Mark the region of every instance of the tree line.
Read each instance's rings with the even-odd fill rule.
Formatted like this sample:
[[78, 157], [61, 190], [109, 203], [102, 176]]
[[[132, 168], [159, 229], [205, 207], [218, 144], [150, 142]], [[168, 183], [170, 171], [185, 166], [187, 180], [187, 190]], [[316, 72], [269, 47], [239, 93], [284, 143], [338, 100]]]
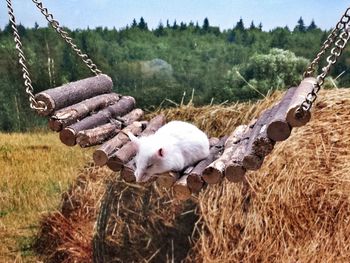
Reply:
[[[247, 27], [241, 18], [231, 29], [223, 30], [211, 25], [208, 18], [201, 23], [168, 22], [159, 24], [157, 28], [150, 29], [142, 16], [138, 21], [134, 19], [130, 24], [120, 30], [100, 27], [92, 29], [66, 29], [81, 49], [89, 55], [102, 71], [113, 78], [115, 92], [135, 96], [139, 107], [151, 110], [160, 105], [169, 106], [183, 102], [189, 102], [193, 93], [193, 102], [197, 105], [212, 103], [232, 102], [259, 99], [272, 89], [284, 89], [299, 82], [306, 66], [315, 56], [330, 32], [320, 29], [313, 20], [310, 25], [305, 25], [301, 17], [294, 28], [280, 27], [264, 32], [262, 23], [255, 25], [253, 21]], [[50, 26], [40, 27], [36, 23], [32, 28], [18, 27], [31, 76], [33, 87], [37, 92], [90, 76], [89, 70], [72, 51]], [[21, 70], [17, 62], [17, 54], [14, 46], [11, 28], [9, 24], [0, 31], [0, 131], [23, 131], [44, 125], [44, 120], [36, 116], [29, 108], [29, 102], [24, 90]], [[342, 75], [336, 80], [339, 86], [349, 86], [350, 78], [348, 74], [342, 74], [350, 64], [348, 48], [332, 70], [332, 76]]]

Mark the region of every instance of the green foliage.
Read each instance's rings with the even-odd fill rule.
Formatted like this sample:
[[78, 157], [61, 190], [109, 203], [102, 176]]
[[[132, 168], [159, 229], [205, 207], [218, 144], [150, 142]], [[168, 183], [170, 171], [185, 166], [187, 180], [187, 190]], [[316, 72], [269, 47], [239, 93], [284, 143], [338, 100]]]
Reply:
[[269, 90], [276, 89], [281, 89], [289, 86], [296, 85], [300, 82], [303, 70], [304, 70], [308, 63], [307, 59], [295, 56], [294, 52], [274, 48], [267, 54], [256, 54], [251, 57], [247, 63], [242, 64], [232, 67], [234, 68], [227, 73], [227, 84], [225, 88], [226, 92], [231, 93], [231, 97], [235, 97], [237, 100], [241, 99], [246, 100], [254, 98], [258, 98], [267, 94]]
[[[165, 26], [160, 22], [156, 29], [150, 31], [145, 20], [141, 17], [138, 23], [135, 18], [128, 27], [118, 30], [99, 27], [94, 29], [78, 30], [67, 30], [81, 49], [89, 55], [102, 71], [112, 77], [114, 84], [114, 90], [120, 93], [135, 96], [139, 107], [150, 109], [159, 105], [170, 105], [169, 100], [178, 104], [186, 93], [185, 102], [190, 99], [190, 95], [194, 90], [194, 101], [197, 105], [209, 103], [213, 100], [217, 103], [258, 98], [272, 88], [283, 88], [298, 81], [305, 67], [306, 59], [312, 59], [329, 33], [318, 28], [314, 21], [306, 28], [301, 18], [295, 30], [291, 31], [286, 27], [279, 27], [269, 32], [262, 31], [262, 23], [257, 26], [252, 22], [249, 28], [245, 28], [241, 18], [232, 29], [224, 31], [210, 25], [208, 18], [204, 19], [203, 24], [166, 21]], [[51, 28], [40, 28], [36, 23], [32, 29], [19, 26], [21, 36], [35, 92], [37, 92], [90, 76], [89, 70]], [[43, 124], [45, 120], [37, 117], [29, 108], [29, 103], [24, 88], [21, 71], [17, 63], [17, 55], [13, 44], [11, 28], [7, 25], [0, 33], [0, 130], [7, 131], [27, 130]], [[350, 77], [344, 73], [350, 65], [349, 50], [345, 50], [332, 72], [336, 76], [341, 76], [337, 81], [338, 86], [350, 85]]]

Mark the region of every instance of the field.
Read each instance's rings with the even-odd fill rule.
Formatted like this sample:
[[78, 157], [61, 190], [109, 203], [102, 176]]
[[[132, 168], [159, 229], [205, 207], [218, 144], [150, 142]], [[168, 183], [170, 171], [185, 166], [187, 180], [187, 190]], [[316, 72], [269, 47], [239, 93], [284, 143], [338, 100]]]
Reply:
[[6, 134], [0, 134], [0, 241], [0, 262], [10, 262], [14, 260], [17, 262], [33, 262], [33, 253], [31, 249], [32, 242], [38, 229], [39, 219], [43, 213], [57, 208], [60, 201], [61, 193], [65, 191], [70, 183], [75, 179], [78, 169], [83, 167], [91, 155], [88, 151], [83, 151], [77, 148], [69, 148], [62, 145], [55, 134], [38, 131], [40, 132], [22, 134], [18, 133]]
[[[109, 225], [107, 255], [118, 262], [176, 262], [182, 261], [191, 262], [343, 262], [350, 257], [350, 194], [350, 139], [349, 135], [350, 89], [336, 89], [321, 92], [318, 102], [315, 106], [312, 120], [307, 126], [294, 130], [287, 141], [277, 144], [273, 153], [267, 157], [261, 170], [247, 174], [247, 184], [235, 184], [224, 181], [217, 185], [207, 187], [201, 194], [184, 203], [180, 203], [171, 199], [171, 194], [151, 186], [147, 188], [118, 182], [115, 193], [121, 196], [113, 209]], [[86, 164], [92, 152], [62, 146], [54, 133], [40, 133], [0, 135], [2, 169], [0, 180], [1, 189], [0, 204], [0, 237], [2, 241], [0, 251], [3, 261], [32, 262], [37, 258], [31, 246], [36, 236], [36, 252], [44, 262], [91, 262], [92, 250], [91, 243], [94, 223], [106, 184], [115, 180], [115, 175], [103, 168], [97, 168]], [[244, 104], [209, 106], [197, 108], [190, 105], [164, 111], [168, 119], [178, 119], [192, 121], [212, 136], [227, 134], [239, 124], [245, 123], [278, 100], [280, 94], [276, 93], [255, 104]], [[45, 211], [52, 211], [42, 216]]]

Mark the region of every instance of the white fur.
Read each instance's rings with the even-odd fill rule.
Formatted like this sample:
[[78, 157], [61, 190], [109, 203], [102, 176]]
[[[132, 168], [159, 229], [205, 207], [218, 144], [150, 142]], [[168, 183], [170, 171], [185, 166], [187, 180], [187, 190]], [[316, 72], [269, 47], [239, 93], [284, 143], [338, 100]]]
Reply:
[[[138, 182], [147, 181], [152, 177], [158, 174], [169, 171], [181, 171], [186, 167], [195, 163], [205, 158], [209, 155], [209, 141], [205, 133], [204, 133], [195, 126], [189, 123], [178, 121], [172, 121], [160, 128], [155, 134], [145, 137], [137, 138], [131, 134], [129, 134], [130, 139], [138, 145], [138, 152], [135, 158], [136, 169], [135, 174], [136, 179]], [[162, 149], [162, 156], [158, 154], [159, 149]], [[152, 166], [147, 168], [150, 163]]]

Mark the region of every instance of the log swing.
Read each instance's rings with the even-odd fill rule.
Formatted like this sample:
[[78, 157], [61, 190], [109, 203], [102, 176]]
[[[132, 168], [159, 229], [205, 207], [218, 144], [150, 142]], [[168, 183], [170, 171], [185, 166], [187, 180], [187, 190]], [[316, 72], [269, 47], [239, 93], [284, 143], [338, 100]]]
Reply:
[[[161, 114], [148, 121], [141, 121], [144, 115], [143, 110], [134, 107], [136, 103], [133, 97], [120, 95], [112, 92], [113, 83], [110, 77], [102, 73], [88, 56], [82, 52], [54, 18], [39, 0], [32, 1], [59, 35], [64, 39], [83, 61], [95, 76], [73, 82], [54, 88], [46, 90], [34, 95], [30, 77], [17, 28], [11, 0], [6, 0], [12, 29], [25, 84], [31, 107], [40, 115], [49, 117], [48, 126], [51, 130], [58, 132], [61, 142], [71, 147], [78, 144], [82, 147], [100, 145], [93, 154], [93, 158], [96, 165], [101, 166], [107, 165], [112, 171], [120, 172], [123, 179], [128, 182], [135, 182], [133, 160], [137, 150], [134, 144], [130, 142], [127, 133], [131, 133], [137, 136], [147, 136], [154, 133], [165, 124], [165, 117]], [[192, 167], [187, 167], [182, 173], [170, 171], [158, 177], [157, 182], [160, 186], [173, 189], [176, 197], [183, 200], [200, 191], [204, 184], [215, 184], [219, 182], [225, 177], [228, 181], [241, 182], [248, 170], [258, 170], [261, 166], [265, 157], [272, 151], [276, 142], [283, 141], [290, 136], [292, 128], [305, 125], [311, 118], [310, 110], [324, 81], [330, 70], [331, 66], [335, 64], [349, 40], [350, 8], [346, 11], [321, 47], [320, 51], [303, 74], [304, 78], [298, 87], [292, 87], [287, 90], [279, 103], [264, 111], [256, 120], [252, 120], [249, 124], [239, 126], [228, 136], [221, 138], [210, 138], [210, 153], [208, 157]], [[315, 73], [320, 60], [328, 51], [327, 63], [316, 78], [312, 77]]]
[[[107, 165], [112, 171], [120, 172], [122, 178], [127, 182], [135, 182], [133, 159], [137, 150], [126, 134], [131, 133], [137, 136], [147, 136], [156, 132], [166, 121], [164, 115], [159, 115], [148, 121], [142, 121], [144, 114], [142, 109], [135, 108], [136, 101], [133, 97], [117, 94], [112, 92], [113, 83], [110, 77], [102, 73], [87, 55], [82, 52], [39, 0], [32, 1], [59, 35], [64, 39], [83, 61], [95, 76], [43, 91], [34, 95], [32, 86], [15, 20], [14, 14], [10, 0], [6, 0], [12, 29], [26, 90], [29, 97], [30, 107], [40, 115], [49, 117], [48, 126], [51, 130], [58, 132], [61, 142], [69, 146], [79, 145], [85, 147], [100, 145], [93, 153], [93, 160], [97, 166]], [[242, 182], [247, 171], [258, 170], [262, 165], [265, 157], [272, 152], [276, 142], [283, 141], [289, 137], [293, 128], [305, 125], [311, 118], [311, 108], [325, 79], [343, 51], [350, 37], [349, 29], [350, 23], [350, 8], [348, 8], [325, 41], [316, 57], [307, 68], [303, 75], [304, 78], [298, 86], [289, 88], [284, 94], [280, 102], [261, 113], [259, 117], [246, 125], [239, 125], [230, 135], [220, 138], [210, 138], [210, 153], [207, 158], [181, 172], [170, 171], [159, 176], [157, 183], [160, 187], [172, 188], [175, 197], [180, 200], [185, 200], [191, 197], [191, 193], [198, 193], [205, 184], [217, 184], [225, 178], [232, 182]], [[94, 251], [104, 252], [102, 245], [107, 222], [106, 218], [115, 199], [113, 183], [109, 187], [102, 202], [97, 224], [97, 234], [94, 240]], [[316, 73], [316, 68], [323, 57], [327, 58], [326, 63], [317, 77], [313, 77]], [[95, 254], [95, 259], [100, 258], [95, 262], [101, 262], [101, 255]]]

